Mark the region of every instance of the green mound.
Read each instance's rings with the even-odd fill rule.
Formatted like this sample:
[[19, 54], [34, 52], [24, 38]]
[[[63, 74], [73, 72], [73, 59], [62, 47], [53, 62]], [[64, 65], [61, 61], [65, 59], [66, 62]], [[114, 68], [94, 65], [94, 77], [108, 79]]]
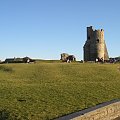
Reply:
[[[5, 64], [0, 65], [0, 118], [8, 119], [12, 120], [16, 119], [21, 120], [21, 119], [26, 120], [46, 120], [53, 119], [57, 117], [81, 110], [109, 100], [120, 98], [120, 77], [119, 64], [87, 64], [74, 63], [70, 64], [64, 63], [44, 63], [40, 63], [32, 64]], [[15, 72], [9, 72], [7, 71], [14, 71]]]

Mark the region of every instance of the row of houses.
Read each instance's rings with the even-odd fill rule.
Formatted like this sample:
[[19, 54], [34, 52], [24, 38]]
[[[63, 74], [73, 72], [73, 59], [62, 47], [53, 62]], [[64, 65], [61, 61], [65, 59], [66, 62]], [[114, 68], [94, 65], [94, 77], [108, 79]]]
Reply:
[[114, 58], [109, 58], [110, 63], [120, 63], [120, 57], [116, 57]]
[[4, 59], [6, 60], [1, 63], [29, 63], [34, 62], [36, 61], [28, 57], [21, 58], [17, 58], [13, 57], [15, 58], [10, 58]]

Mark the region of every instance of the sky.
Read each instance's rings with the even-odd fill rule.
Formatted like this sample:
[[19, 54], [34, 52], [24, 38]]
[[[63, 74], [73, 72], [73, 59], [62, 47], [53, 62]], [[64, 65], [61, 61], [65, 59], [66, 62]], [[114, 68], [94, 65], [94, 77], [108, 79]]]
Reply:
[[108, 50], [109, 56], [112, 57], [120, 56], [120, 26], [120, 0], [0, 0], [0, 59], [3, 60], [6, 58], [19, 57], [23, 57], [28, 56], [32, 58], [43, 59], [60, 59], [60, 54], [65, 53], [72, 54], [76, 56], [77, 60], [83, 59], [83, 46], [87, 38], [86, 34], [86, 27], [92, 26], [96, 29], [104, 29], [105, 33], [105, 37], [106, 43]]

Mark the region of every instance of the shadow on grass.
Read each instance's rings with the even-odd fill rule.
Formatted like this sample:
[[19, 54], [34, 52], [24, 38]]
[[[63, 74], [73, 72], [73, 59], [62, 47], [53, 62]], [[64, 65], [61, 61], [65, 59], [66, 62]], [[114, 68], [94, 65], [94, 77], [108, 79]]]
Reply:
[[0, 120], [8, 120], [9, 118], [9, 112], [5, 110], [1, 110], [0, 113]]

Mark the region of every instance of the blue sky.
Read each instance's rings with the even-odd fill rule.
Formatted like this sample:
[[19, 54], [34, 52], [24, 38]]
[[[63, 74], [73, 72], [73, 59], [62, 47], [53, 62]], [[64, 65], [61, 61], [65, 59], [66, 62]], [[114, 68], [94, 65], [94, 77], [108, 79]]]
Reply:
[[0, 59], [4, 60], [5, 58], [12, 57], [21, 57], [28, 56], [32, 58], [51, 59], [60, 59], [60, 54], [64, 52], [75, 55], [78, 60], [83, 59], [83, 46], [86, 40], [86, 27], [92, 25], [96, 29], [104, 29], [105, 33], [105, 38], [110, 58], [111, 57], [120, 56], [120, 26], [120, 0], [62, 0], [0, 0], [0, 55]]

